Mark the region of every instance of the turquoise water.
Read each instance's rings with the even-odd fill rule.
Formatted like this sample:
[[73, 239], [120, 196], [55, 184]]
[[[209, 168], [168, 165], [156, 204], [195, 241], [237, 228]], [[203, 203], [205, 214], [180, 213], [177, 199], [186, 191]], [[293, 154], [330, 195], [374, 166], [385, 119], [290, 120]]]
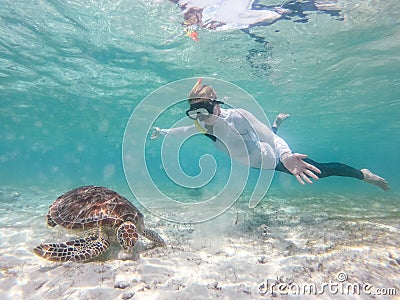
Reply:
[[[288, 20], [279, 21], [270, 26], [252, 27], [249, 33], [262, 38], [255, 38], [241, 31], [215, 32], [199, 30], [199, 44], [184, 36], [181, 26], [181, 10], [167, 1], [159, 3], [137, 1], [133, 3], [121, 1], [111, 4], [105, 1], [83, 4], [78, 1], [20, 2], [3, 2], [1, 14], [1, 77], [0, 85], [2, 96], [0, 141], [1, 157], [0, 181], [6, 185], [37, 185], [41, 187], [52, 185], [70, 187], [91, 182], [105, 185], [122, 184], [124, 180], [121, 159], [121, 147], [124, 129], [135, 106], [152, 91], [175, 80], [196, 76], [210, 76], [236, 83], [259, 101], [270, 119], [278, 112], [288, 112], [293, 116], [279, 131], [295, 151], [306, 153], [315, 159], [347, 162], [357, 167], [368, 167], [389, 180], [394, 190], [398, 190], [398, 165], [399, 117], [398, 8], [398, 1], [386, 1], [378, 6], [373, 2], [361, 1], [343, 4], [344, 22], [325, 14], [311, 13], [309, 23], [298, 23]], [[352, 190], [364, 190], [365, 185], [356, 185]], [[354, 185], [350, 180], [340, 184]]]
[[[257, 100], [271, 121], [279, 111], [292, 114], [278, 131], [295, 152], [305, 153], [317, 161], [338, 161], [360, 168], [368, 168], [388, 180], [392, 190], [386, 193], [376, 187], [352, 179], [328, 178], [309, 186], [300, 186], [295, 179], [285, 174], [276, 174], [269, 192], [259, 208], [254, 211], [245, 208], [247, 193], [240, 198], [238, 209], [247, 221], [239, 227], [246, 237], [265, 223], [274, 230], [283, 231], [286, 240], [294, 227], [296, 231], [309, 228], [299, 239], [310, 238], [310, 253], [314, 254], [327, 248], [313, 248], [314, 242], [322, 238], [317, 229], [326, 225], [327, 232], [342, 233], [340, 246], [349, 245], [354, 238], [354, 247], [376, 243], [382, 252], [395, 248], [399, 237], [399, 219], [398, 201], [400, 194], [399, 158], [400, 126], [400, 1], [339, 1], [341, 19], [322, 12], [308, 12], [308, 22], [295, 22], [296, 18], [280, 20], [270, 26], [254, 26], [247, 30], [217, 31], [198, 30], [199, 42], [194, 42], [182, 32], [182, 10], [169, 1], [4, 1], [0, 7], [0, 206], [2, 254], [12, 258], [23, 255], [26, 262], [30, 259], [30, 248], [46, 238], [44, 218], [48, 205], [60, 194], [77, 186], [91, 184], [108, 186], [133, 199], [125, 178], [122, 160], [122, 146], [125, 128], [134, 109], [150, 93], [168, 83], [190, 77], [211, 77], [232, 82], [248, 92]], [[181, 159], [191, 173], [190, 162], [202, 141], [195, 140], [192, 146], [186, 144]], [[178, 200], [200, 197], [208, 189], [182, 192], [169, 188], [168, 193]], [[169, 184], [162, 174], [159, 160], [155, 159], [150, 162], [152, 170], [160, 170], [159, 181]], [[148, 143], [150, 155], [159, 151], [160, 142]], [[358, 230], [366, 234], [366, 238], [343, 234]], [[219, 157], [218, 153], [207, 143], [206, 150]], [[181, 115], [173, 114], [164, 122], [172, 122]], [[334, 241], [334, 234], [323, 238]], [[9, 269], [17, 267], [16, 263], [8, 265]], [[272, 6], [272, 1], [259, 1]], [[244, 238], [235, 232], [232, 237]], [[308, 251], [304, 245], [299, 253]], [[179, 242], [170, 237], [171, 244]]]

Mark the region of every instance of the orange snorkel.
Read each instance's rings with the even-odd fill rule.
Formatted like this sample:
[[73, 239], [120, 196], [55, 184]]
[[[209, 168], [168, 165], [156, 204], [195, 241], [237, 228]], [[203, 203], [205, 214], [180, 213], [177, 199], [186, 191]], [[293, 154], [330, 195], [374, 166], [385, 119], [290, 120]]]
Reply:
[[184, 29], [184, 30], [187, 36], [194, 40], [194, 41], [199, 42], [198, 35], [198, 34], [191, 26]]
[[192, 91], [198, 88], [198, 86], [202, 84], [202, 78], [199, 78], [194, 86], [193, 85]]

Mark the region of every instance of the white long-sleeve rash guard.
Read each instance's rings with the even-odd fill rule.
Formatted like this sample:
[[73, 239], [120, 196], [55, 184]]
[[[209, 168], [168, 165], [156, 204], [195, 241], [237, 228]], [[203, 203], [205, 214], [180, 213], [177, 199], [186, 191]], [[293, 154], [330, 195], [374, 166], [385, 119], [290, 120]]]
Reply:
[[[261, 122], [253, 115], [247, 111], [242, 109], [221, 109], [221, 113], [212, 127], [212, 132], [206, 132], [218, 138], [214, 144], [217, 148], [227, 153], [231, 158], [251, 167], [261, 169], [274, 169], [279, 161], [280, 157], [285, 153], [291, 153], [291, 150], [286, 142], [281, 138], [272, 132], [270, 128]], [[194, 125], [160, 130], [161, 134], [173, 135], [190, 136], [198, 132], [198, 128]]]

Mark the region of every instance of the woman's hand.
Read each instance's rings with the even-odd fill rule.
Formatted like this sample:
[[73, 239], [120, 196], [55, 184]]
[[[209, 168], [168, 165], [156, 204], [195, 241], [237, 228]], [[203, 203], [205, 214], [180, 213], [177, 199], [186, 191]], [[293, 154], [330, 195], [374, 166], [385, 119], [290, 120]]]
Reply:
[[294, 153], [284, 153], [281, 157], [281, 161], [286, 168], [295, 176], [299, 183], [305, 184], [304, 180], [305, 181], [310, 184], [312, 184], [311, 178], [318, 180], [319, 178], [315, 173], [321, 174], [321, 172], [319, 169], [312, 165], [302, 160], [308, 156], [304, 154]]
[[150, 138], [152, 139], [152, 140], [160, 137], [161, 135], [161, 129], [159, 127], [155, 127], [152, 129], [154, 129], [152, 133]]

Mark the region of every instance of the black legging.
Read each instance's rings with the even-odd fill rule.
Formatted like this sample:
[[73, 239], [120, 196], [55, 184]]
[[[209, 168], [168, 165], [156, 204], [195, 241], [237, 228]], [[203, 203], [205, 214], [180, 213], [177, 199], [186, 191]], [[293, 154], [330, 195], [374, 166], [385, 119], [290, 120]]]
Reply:
[[[320, 174], [312, 172], [320, 178], [332, 176], [337, 176], [352, 177], [357, 179], [362, 180], [364, 177], [363, 173], [359, 170], [347, 165], [340, 163], [335, 162], [331, 163], [319, 163], [312, 160], [308, 158], [302, 160], [318, 168], [321, 172]], [[284, 172], [293, 175], [283, 164], [279, 161], [275, 169], [277, 171]], [[276, 133], [278, 128], [272, 127], [273, 132]]]
[[[318, 168], [321, 172], [320, 174], [312, 172], [320, 178], [332, 176], [340, 176], [358, 178], [356, 179], [362, 180], [364, 177], [363, 173], [359, 170], [347, 165], [340, 163], [335, 162], [329, 163], [319, 163], [307, 158], [302, 160]], [[274, 170], [284, 172], [292, 175], [292, 174], [280, 161]]]

